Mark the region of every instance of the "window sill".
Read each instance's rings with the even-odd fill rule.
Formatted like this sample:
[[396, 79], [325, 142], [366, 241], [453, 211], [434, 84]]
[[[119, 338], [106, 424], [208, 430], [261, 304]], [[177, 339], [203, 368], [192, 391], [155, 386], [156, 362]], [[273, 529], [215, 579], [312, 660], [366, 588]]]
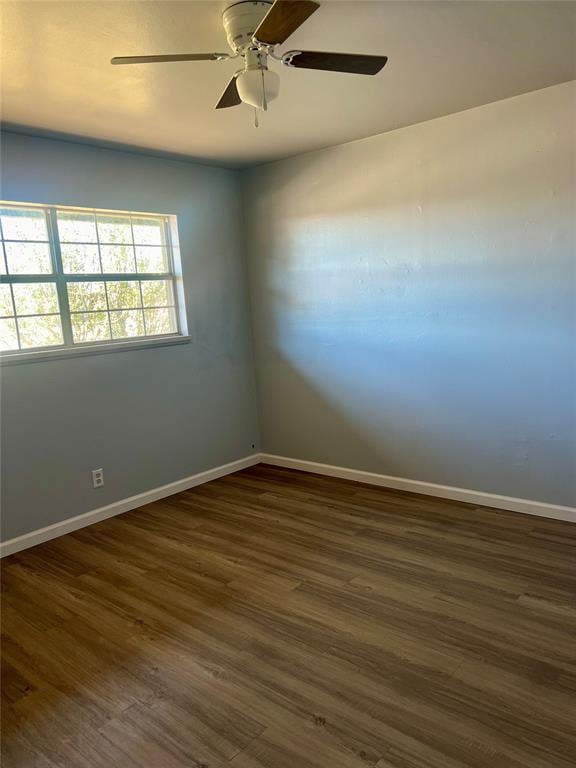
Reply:
[[185, 344], [191, 341], [191, 336], [171, 336], [167, 337], [146, 338], [139, 340], [133, 340], [118, 342], [110, 342], [102, 344], [90, 344], [74, 347], [68, 347], [35, 351], [0, 354], [0, 365], [5, 366], [47, 361], [65, 358], [71, 358], [105, 354]]

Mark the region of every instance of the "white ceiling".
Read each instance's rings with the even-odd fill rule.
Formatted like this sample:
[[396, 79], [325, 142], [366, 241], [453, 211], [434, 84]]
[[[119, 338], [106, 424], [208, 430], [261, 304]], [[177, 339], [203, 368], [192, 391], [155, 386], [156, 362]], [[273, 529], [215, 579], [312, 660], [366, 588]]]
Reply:
[[252, 112], [246, 105], [217, 111], [213, 107], [239, 62], [201, 62], [111, 67], [111, 56], [228, 50], [220, 16], [227, 3], [156, 0], [66, 1], [2, 0], [2, 120], [10, 125], [173, 153], [228, 165], [249, 165], [353, 140], [576, 78], [576, 2], [367, 2], [340, 0], [320, 0], [321, 8], [278, 50], [309, 49], [388, 54], [390, 63], [375, 77], [280, 68], [281, 93], [254, 129]]

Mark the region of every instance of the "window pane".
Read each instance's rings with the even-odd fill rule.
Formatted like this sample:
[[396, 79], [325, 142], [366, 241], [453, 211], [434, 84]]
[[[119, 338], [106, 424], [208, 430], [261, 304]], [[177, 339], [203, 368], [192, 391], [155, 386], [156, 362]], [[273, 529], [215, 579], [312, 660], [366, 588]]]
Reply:
[[148, 281], [141, 281], [143, 302], [145, 306], [151, 307], [156, 306], [163, 306], [174, 305], [171, 281], [159, 280], [152, 280]]
[[13, 316], [14, 312], [11, 291], [10, 286], [6, 284], [0, 284], [0, 316]]
[[70, 212], [58, 211], [57, 216], [59, 237], [61, 242], [97, 243], [95, 219], [93, 214], [82, 212]]
[[34, 315], [52, 313], [59, 313], [59, 308], [56, 287], [55, 283], [22, 283], [18, 284], [13, 284], [14, 297], [17, 315]]
[[143, 273], [165, 273], [169, 272], [167, 254], [166, 249], [162, 247], [150, 246], [136, 246], [136, 253], [137, 271]]
[[66, 273], [101, 273], [99, 254], [97, 245], [65, 244], [61, 244], [61, 251], [63, 268]]
[[59, 345], [63, 344], [63, 340], [61, 324], [59, 315], [50, 315], [44, 316], [19, 318], [18, 324], [20, 334], [21, 348], [27, 348]]
[[132, 217], [132, 224], [135, 243], [143, 245], [164, 245], [164, 231], [163, 222], [160, 220]]
[[[5, 282], [0, 284], [0, 348], [25, 350], [64, 345], [64, 325], [71, 330], [72, 339], [66, 335], [67, 345], [173, 334], [178, 333], [178, 320], [167, 217], [160, 214], [152, 215], [104, 211], [30, 206], [26, 203], [4, 203], [0, 208], [0, 274]], [[61, 263], [62, 274], [57, 273]]]
[[11, 274], [48, 274], [52, 273], [52, 268], [49, 245], [42, 243], [17, 243], [5, 242], [5, 247], [8, 266], [8, 269]]
[[128, 272], [132, 273], [136, 272], [133, 246], [129, 245], [122, 245], [118, 246], [101, 246], [102, 269], [106, 273], [117, 273]]
[[28, 209], [18, 209], [2, 208], [0, 211], [3, 235], [4, 239], [25, 240], [35, 240], [48, 241], [48, 235], [44, 211]]
[[132, 243], [132, 231], [129, 217], [97, 215], [99, 241], [102, 244]]
[[110, 313], [110, 318], [113, 338], [120, 338], [144, 336], [144, 326], [142, 310], [133, 310], [131, 311], [115, 311]]
[[74, 342], [79, 343], [93, 341], [98, 341], [110, 339], [110, 330], [107, 312], [96, 312], [85, 314], [72, 314], [71, 319]]
[[111, 281], [107, 283], [108, 300], [110, 309], [116, 309], [140, 307], [142, 303], [140, 293], [138, 281]]
[[105, 286], [103, 282], [74, 282], [67, 285], [70, 310], [73, 312], [79, 311], [84, 312], [107, 309]]
[[160, 309], [144, 309], [146, 328], [146, 333], [149, 335], [176, 333], [177, 329], [175, 314], [173, 309], [165, 308]]
[[7, 350], [18, 349], [18, 342], [16, 328], [16, 323], [14, 319], [0, 319], [0, 349]]

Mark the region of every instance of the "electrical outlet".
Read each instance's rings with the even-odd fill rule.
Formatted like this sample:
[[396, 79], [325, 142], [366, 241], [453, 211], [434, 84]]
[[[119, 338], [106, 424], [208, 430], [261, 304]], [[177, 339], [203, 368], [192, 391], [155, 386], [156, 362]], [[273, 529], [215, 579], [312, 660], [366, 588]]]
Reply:
[[102, 468], [92, 470], [92, 475], [93, 487], [96, 488], [100, 487], [104, 485], [104, 473]]

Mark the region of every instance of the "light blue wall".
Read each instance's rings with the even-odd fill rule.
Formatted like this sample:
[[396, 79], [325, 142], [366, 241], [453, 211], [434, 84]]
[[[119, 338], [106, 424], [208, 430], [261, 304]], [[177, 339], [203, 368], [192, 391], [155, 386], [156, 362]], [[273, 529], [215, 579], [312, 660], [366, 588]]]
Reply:
[[[576, 417], [575, 290], [575, 87], [569, 83], [365, 140], [243, 172], [244, 233], [238, 172], [58, 141], [3, 134], [1, 197], [14, 200], [172, 213], [178, 215], [192, 344], [9, 367], [2, 370], [3, 536], [7, 539], [249, 454], [260, 447], [242, 234], [251, 259], [252, 303], [263, 450], [309, 460], [561, 504], [575, 503]], [[91, 488], [90, 469], [104, 466], [107, 485], [96, 491]]]
[[[259, 446], [243, 246], [239, 181], [237, 172], [59, 141], [6, 134], [2, 136], [1, 197], [8, 200], [177, 214], [190, 329], [194, 339], [192, 344], [6, 367], [1, 372], [2, 401], [3, 538], [10, 538], [253, 453]], [[98, 466], [105, 469], [106, 486], [97, 490], [92, 489], [90, 471]]]
[[575, 503], [576, 371], [575, 338], [575, 86], [568, 83], [361, 141], [313, 153], [244, 172], [244, 188], [263, 446], [266, 452], [397, 476], [560, 504]]

